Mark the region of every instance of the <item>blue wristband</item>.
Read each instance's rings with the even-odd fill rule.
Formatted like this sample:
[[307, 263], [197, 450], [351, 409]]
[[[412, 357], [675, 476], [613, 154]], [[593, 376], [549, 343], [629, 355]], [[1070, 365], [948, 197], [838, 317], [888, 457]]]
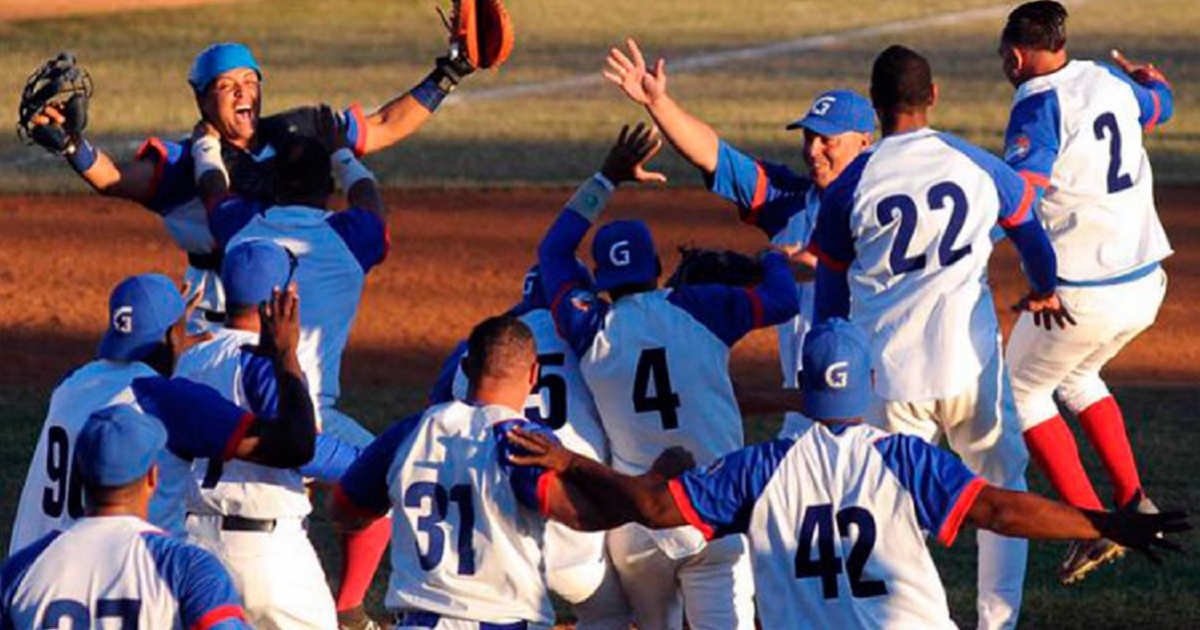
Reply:
[[95, 163], [99, 154], [86, 138], [81, 137], [78, 142], [74, 150], [66, 156], [67, 161], [75, 171], [81, 174], [90, 169]]
[[410, 91], [410, 95], [424, 107], [431, 112], [435, 112], [445, 98], [449, 94], [449, 90], [443, 89], [441, 79], [443, 75], [440, 69], [435, 69], [420, 83]]

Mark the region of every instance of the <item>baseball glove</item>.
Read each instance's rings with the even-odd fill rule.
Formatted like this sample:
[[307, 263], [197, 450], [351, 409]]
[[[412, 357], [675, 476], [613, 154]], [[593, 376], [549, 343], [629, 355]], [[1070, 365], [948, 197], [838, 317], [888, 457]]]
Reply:
[[442, 13], [443, 21], [450, 32], [451, 52], [449, 56], [469, 65], [471, 70], [500, 67], [510, 56], [514, 43], [514, 34], [512, 22], [502, 0], [455, 0], [449, 17]]
[[[21, 96], [17, 132], [22, 141], [29, 145], [36, 144], [57, 155], [70, 153], [86, 127], [88, 102], [92, 94], [92, 83], [88, 72], [77, 64], [74, 55], [68, 52], [62, 52], [39, 68], [28, 78]], [[36, 124], [33, 119], [49, 106], [61, 110], [64, 119], [62, 123]]]
[[666, 283], [668, 287], [677, 288], [684, 285], [717, 284], [745, 287], [754, 286], [763, 280], [763, 272], [761, 264], [753, 258], [731, 250], [720, 250], [686, 247], [680, 247], [681, 261]]

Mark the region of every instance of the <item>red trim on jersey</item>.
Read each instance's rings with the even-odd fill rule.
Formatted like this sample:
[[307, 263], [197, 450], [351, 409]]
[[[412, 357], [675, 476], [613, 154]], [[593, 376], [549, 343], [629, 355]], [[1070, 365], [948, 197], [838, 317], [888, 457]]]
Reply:
[[359, 506], [345, 492], [340, 482], [334, 485], [333, 494], [333, 499], [336, 511], [353, 519], [368, 520], [378, 519], [386, 514], [386, 512], [378, 513], [370, 509]]
[[1161, 115], [1161, 99], [1157, 92], [1150, 90], [1154, 105], [1154, 112], [1152, 117], [1144, 126], [1144, 132], [1149, 133], [1154, 131], [1157, 125]]
[[356, 156], [361, 157], [365, 154], [367, 136], [368, 132], [367, 124], [367, 120], [361, 105], [362, 104], [355, 102], [347, 111], [355, 120], [358, 133], [353, 150]]
[[392, 246], [392, 241], [390, 231], [390, 227], [383, 216], [377, 215], [378, 219], [383, 223], [383, 230], [384, 244], [383, 253], [379, 261], [375, 264], [382, 264], [387, 258], [390, 253]]
[[144, 200], [148, 202], [156, 196], [158, 187], [162, 177], [168, 155], [168, 150], [161, 140], [155, 137], [150, 137], [139, 148], [136, 154], [136, 159], [141, 160], [153, 152], [156, 156], [155, 169], [150, 184], [149, 191]]
[[743, 289], [750, 301], [753, 315], [753, 327], [756, 329], [764, 327], [765, 325], [764, 309], [761, 297], [755, 289], [747, 287]]
[[536, 489], [536, 493], [540, 512], [543, 517], [549, 518], [551, 513], [549, 499], [550, 483], [557, 478], [557, 472], [550, 470], [546, 470], [538, 479]]
[[976, 477], [961, 491], [953, 507], [943, 522], [937, 536], [939, 542], [946, 547], [952, 546], [962, 524], [982, 489], [988, 485], [981, 477]]
[[1050, 181], [1049, 177], [1033, 171], [1027, 170], [1023, 170], [1018, 173], [1026, 182], [1037, 188], [1045, 189], [1049, 187]]
[[246, 621], [245, 613], [240, 605], [230, 604], [215, 608], [204, 614], [202, 617], [189, 627], [189, 630], [205, 630], [223, 621], [234, 619]]
[[556, 314], [559, 306], [562, 301], [570, 291], [578, 286], [578, 283], [572, 282], [568, 282], [563, 285], [555, 296], [550, 305], [550, 313], [555, 322], [556, 331], [560, 337], [566, 338], [567, 336], [563, 330], [559, 327], [559, 320]]
[[816, 256], [821, 264], [837, 272], [843, 272], [847, 271], [849, 267], [849, 263], [837, 260], [822, 251], [814, 240], [809, 244], [808, 251]]
[[229, 460], [233, 458], [240, 443], [244, 438], [249, 429], [256, 419], [256, 415], [251, 412], [245, 412], [240, 418], [222, 453], [223, 460]]
[[1015, 227], [1023, 223], [1029, 214], [1033, 203], [1036, 197], [1036, 193], [1032, 184], [1027, 179], [1025, 182], [1022, 198], [1018, 207], [1012, 215], [999, 221], [1000, 226], [1007, 229]]
[[673, 479], [668, 482], [668, 490], [681, 514], [687, 522], [699, 531], [706, 540], [712, 540], [715, 535], [714, 529], [701, 518], [696, 511], [683, 485], [677, 479]]
[[750, 205], [741, 216], [743, 222], [753, 225], [757, 225], [759, 210], [764, 203], [766, 198], [768, 180], [764, 169], [761, 164], [755, 161], [756, 175], [757, 173], [755, 189]]

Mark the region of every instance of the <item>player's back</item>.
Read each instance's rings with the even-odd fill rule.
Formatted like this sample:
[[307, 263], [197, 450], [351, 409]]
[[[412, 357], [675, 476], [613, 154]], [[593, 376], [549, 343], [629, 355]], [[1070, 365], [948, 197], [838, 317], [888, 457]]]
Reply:
[[222, 620], [241, 619], [241, 611], [231, 587], [215, 558], [168, 536], [134, 516], [84, 518], [64, 532], [51, 533], [8, 561], [0, 578], [4, 598], [0, 603], [5, 628], [98, 628], [103, 627], [180, 629], [192, 627], [221, 627]]
[[70, 374], [53, 392], [44, 426], [33, 455], [14, 522], [9, 550], [10, 555], [54, 530], [62, 530], [84, 515], [82, 486], [73, 464], [75, 439], [92, 412], [118, 403], [137, 404], [131, 386], [133, 379], [158, 375], [153, 369], [141, 362], [116, 362], [100, 359], [87, 364]]
[[627, 474], [643, 474], [664, 449], [681, 445], [690, 451], [701, 465], [743, 446], [742, 424], [728, 371], [729, 346], [684, 309], [668, 301], [671, 291], [659, 290], [624, 296], [613, 304], [593, 342], [580, 359], [580, 368], [595, 400], [610, 447], [614, 469]]
[[[1028, 80], [1016, 91], [1010, 136], [1036, 117], [1045, 117], [1048, 137], [1036, 139], [1037, 144], [1058, 144], [1048, 179], [1037, 172], [1031, 176], [1047, 189], [1038, 213], [1058, 257], [1059, 275], [1068, 281], [1094, 281], [1117, 277], [1169, 256], [1171, 248], [1154, 206], [1152, 169], [1143, 142], [1143, 128], [1153, 128], [1159, 117], [1155, 112], [1144, 126], [1145, 112], [1139, 102], [1138, 91], [1157, 99], [1155, 94], [1138, 86], [1116, 68], [1088, 61], [1071, 61], [1059, 71]], [[1031, 149], [1031, 138], [1010, 137], [1006, 160], [1016, 163], [1030, 157], [1022, 153]]]
[[517, 496], [517, 487], [536, 495], [536, 478], [514, 480], [511, 475], [524, 475], [528, 471], [507, 465], [501, 455], [505, 432], [512, 423], [526, 422], [513, 410], [498, 406], [476, 407], [457, 401], [429, 408], [398, 447], [387, 475], [391, 502], [395, 506], [391, 579], [385, 604], [392, 610], [414, 610], [488, 623], [534, 622], [548, 624], [554, 619], [542, 571], [541, 544], [545, 519], [526, 505], [538, 503], [535, 496], [525, 497], [524, 506]]
[[977, 382], [979, 373], [998, 349], [998, 324], [986, 278], [986, 267], [992, 248], [989, 232], [1000, 219], [1002, 193], [992, 172], [1008, 168], [996, 158], [948, 134], [926, 128], [884, 138], [855, 161], [831, 187], [822, 206], [822, 221], [826, 221], [827, 207], [844, 212], [854, 256], [848, 267], [852, 320], [871, 336], [878, 394], [888, 400], [925, 400], [954, 396]]

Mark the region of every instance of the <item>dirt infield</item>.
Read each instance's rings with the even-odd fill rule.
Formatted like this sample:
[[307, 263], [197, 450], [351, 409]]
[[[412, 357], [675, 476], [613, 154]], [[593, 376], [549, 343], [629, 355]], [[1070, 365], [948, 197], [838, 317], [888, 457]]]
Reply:
[[[570, 191], [537, 189], [482, 191], [389, 191], [393, 248], [386, 263], [371, 275], [344, 369], [347, 386], [423, 388], [432, 380], [445, 353], [478, 319], [506, 308], [518, 299], [524, 270], [533, 260], [536, 243]], [[0, 364], [0, 385], [44, 387], [53, 384], [66, 370], [89, 358], [104, 327], [107, 293], [125, 275], [152, 270], [179, 277], [184, 263], [155, 216], [132, 204], [86, 196], [0, 197], [0, 340], [6, 356]], [[1179, 188], [1160, 191], [1160, 207], [1177, 254], [1167, 262], [1172, 285], [1156, 326], [1127, 349], [1110, 367], [1109, 374], [1123, 383], [1200, 383], [1200, 344], [1194, 323], [1200, 279], [1200, 190]], [[730, 207], [700, 189], [620, 191], [608, 218], [640, 217], [651, 222], [667, 269], [673, 268], [679, 244], [726, 245], [751, 252], [765, 243], [759, 231], [740, 225]], [[773, 331], [756, 333], [734, 353], [734, 375], [742, 381], [771, 384], [778, 378]], [[999, 304], [1008, 305], [1021, 294], [1022, 283], [1011, 247], [1004, 245], [994, 259], [992, 276]]]
[[84, 2], [76, 0], [0, 0], [0, 23], [14, 21], [41, 19], [50, 19], [63, 17], [139, 10], [160, 9], [175, 9], [219, 2], [230, 2], [234, 0], [88, 0]]

